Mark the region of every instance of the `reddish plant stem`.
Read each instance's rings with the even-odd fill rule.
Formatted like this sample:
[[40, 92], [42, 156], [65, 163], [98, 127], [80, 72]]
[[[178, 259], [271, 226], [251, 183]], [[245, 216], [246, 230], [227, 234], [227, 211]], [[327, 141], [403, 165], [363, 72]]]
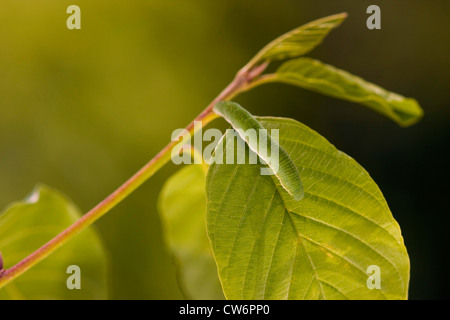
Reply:
[[[48, 256], [85, 228], [93, 223], [114, 207], [147, 180], [165, 164], [170, 160], [172, 151], [178, 143], [179, 139], [183, 137], [182, 133], [178, 138], [168, 144], [153, 158], [136, 173], [106, 198], [66, 229], [57, 235], [37, 250], [9, 269], [0, 269], [0, 288], [14, 279]], [[194, 134], [194, 122], [200, 121], [203, 127], [218, 116], [213, 111], [214, 105], [219, 101], [231, 99], [239, 93], [247, 90], [249, 84], [265, 70], [267, 63], [265, 63], [249, 70], [245, 68], [238, 72], [235, 78], [185, 129], [192, 135]]]

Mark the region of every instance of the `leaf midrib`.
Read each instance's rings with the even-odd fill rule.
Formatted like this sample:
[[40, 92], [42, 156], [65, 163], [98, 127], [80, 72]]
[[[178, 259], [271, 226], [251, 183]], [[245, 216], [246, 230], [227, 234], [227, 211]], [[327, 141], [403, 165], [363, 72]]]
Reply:
[[[323, 282], [331, 286], [335, 289], [341, 294], [348, 299], [344, 293], [336, 287], [322, 280], [319, 276], [316, 269], [311, 257], [303, 243], [302, 238], [306, 240], [310, 240], [310, 243], [323, 248], [330, 252], [332, 254], [342, 259], [350, 264], [355, 268], [360, 271], [365, 275], [367, 274], [351, 260], [345, 259], [342, 255], [337, 253], [309, 238], [299, 231], [292, 218], [291, 214], [299, 215], [307, 219], [313, 220], [327, 225], [338, 230], [338, 231], [346, 233], [365, 244], [366, 246], [375, 252], [392, 265], [396, 271], [400, 276], [403, 288], [404, 288], [404, 284], [403, 279], [401, 275], [395, 265], [389, 260], [367, 244], [360, 239], [349, 233], [341, 229], [336, 228], [319, 220], [314, 219], [310, 217], [293, 212], [288, 209], [284, 200], [276, 184], [274, 183], [277, 192], [282, 201], [284, 208], [284, 214], [288, 213], [287, 214], [289, 218], [292, 225], [296, 232], [298, 237], [297, 244], [300, 245], [307, 256], [311, 266], [314, 273], [314, 277], [319, 284], [320, 290], [325, 300], [326, 296], [323, 289], [322, 282]], [[293, 273], [291, 275], [291, 281], [289, 282], [288, 299], [289, 299]], [[296, 259], [298, 255], [296, 253], [293, 263], [293, 270], [294, 268]], [[381, 294], [386, 298], [384, 291], [380, 290]], [[311, 282], [305, 294], [306, 295], [310, 288]]]

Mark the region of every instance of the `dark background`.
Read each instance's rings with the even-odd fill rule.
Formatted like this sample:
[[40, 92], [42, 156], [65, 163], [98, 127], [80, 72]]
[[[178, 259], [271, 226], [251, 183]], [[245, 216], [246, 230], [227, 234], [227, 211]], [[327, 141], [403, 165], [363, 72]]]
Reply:
[[[41, 182], [63, 191], [85, 212], [105, 197], [160, 150], [169, 140], [173, 130], [185, 126], [204, 108], [260, 48], [278, 35], [316, 18], [345, 11], [350, 15], [343, 25], [331, 33], [324, 43], [309, 55], [363, 77], [388, 89], [418, 99], [425, 112], [424, 120], [409, 128], [401, 128], [391, 121], [361, 106], [281, 84], [265, 85], [236, 99], [253, 114], [291, 117], [301, 121], [326, 137], [339, 149], [355, 158], [377, 182], [402, 230], [411, 261], [410, 299], [449, 299], [448, 263], [450, 250], [448, 175], [450, 130], [449, 65], [450, 38], [449, 17], [450, 1], [391, 0], [387, 1], [342, 0], [296, 1], [227, 0], [89, 1], [25, 1], [1, 0], [0, 12], [0, 207], [21, 199], [30, 192], [36, 183]], [[164, 247], [156, 205], [157, 196], [164, 181], [177, 167], [170, 164], [96, 224], [111, 258], [111, 299], [176, 299], [182, 297], [177, 287], [171, 259]], [[79, 4], [82, 14], [82, 29], [77, 31], [66, 29], [66, 7], [71, 4]], [[380, 5], [382, 13], [382, 30], [366, 29], [366, 8], [372, 4]]]

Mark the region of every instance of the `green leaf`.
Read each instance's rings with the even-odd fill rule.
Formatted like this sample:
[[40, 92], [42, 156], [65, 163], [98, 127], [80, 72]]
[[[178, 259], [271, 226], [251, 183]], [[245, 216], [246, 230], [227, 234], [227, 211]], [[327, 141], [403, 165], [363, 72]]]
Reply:
[[277, 38], [264, 47], [247, 65], [250, 68], [265, 61], [280, 60], [297, 57], [308, 53], [321, 43], [331, 30], [337, 27], [344, 21], [347, 16], [346, 12], [322, 18], [311, 22], [297, 28]]
[[[289, 194], [293, 196], [295, 200], [300, 200], [303, 196], [303, 187], [299, 172], [285, 150], [279, 146], [278, 142], [273, 139], [267, 131], [249, 112], [236, 103], [227, 101], [223, 101], [216, 104], [213, 109], [216, 113], [222, 116], [226, 121], [230, 123], [240, 136], [247, 144], [253, 152], [257, 153], [260, 158], [272, 169], [272, 171]], [[260, 147], [262, 143], [267, 150], [278, 149], [278, 161], [273, 162], [267, 152], [260, 152]], [[250, 135], [244, 133], [252, 129], [255, 130], [255, 139], [251, 139]]]
[[223, 292], [218, 277], [216, 264], [214, 260], [210, 244], [206, 232], [206, 196], [205, 189], [206, 171], [202, 165], [190, 165], [181, 169], [166, 181], [159, 198], [159, 210], [161, 219], [163, 223], [166, 243], [174, 257], [178, 268], [178, 279], [184, 293], [188, 298], [197, 299], [224, 299]]
[[367, 106], [397, 122], [400, 126], [407, 126], [415, 123], [422, 117], [423, 112], [417, 101], [411, 98], [406, 98], [400, 95], [388, 91], [374, 84], [368, 82], [347, 72], [310, 58], [298, 58], [284, 63], [277, 71], [274, 77], [268, 79], [269, 81], [282, 82], [294, 85], [334, 97], [358, 103]]
[[[239, 164], [211, 164], [207, 179], [207, 195], [208, 201], [207, 228], [225, 295], [228, 299], [403, 299], [407, 297], [409, 278], [409, 260], [399, 226], [394, 219], [382, 194], [367, 172], [351, 158], [338, 150], [319, 134], [295, 120], [279, 118], [257, 118], [266, 129], [280, 129], [280, 143], [293, 160], [303, 178], [305, 197], [300, 201], [293, 200], [280, 185], [277, 179], [259, 174], [259, 165]], [[381, 273], [381, 289], [368, 289], [367, 284], [368, 277], [367, 268], [373, 265], [379, 266]], [[227, 144], [232, 137], [225, 136], [221, 142]]]
[[[82, 232], [54, 253], [8, 284], [0, 290], [0, 299], [107, 299], [107, 281], [106, 276], [107, 260], [104, 249], [96, 232], [90, 227]], [[2, 254], [5, 269], [11, 267], [26, 257], [66, 228], [80, 217], [80, 212], [67, 198], [58, 192], [45, 186], [38, 186], [24, 201], [13, 204], [0, 215], [0, 250]], [[68, 289], [66, 284], [67, 278], [72, 275], [67, 273], [67, 268], [71, 265], [76, 265], [80, 267], [81, 279], [81, 289]]]

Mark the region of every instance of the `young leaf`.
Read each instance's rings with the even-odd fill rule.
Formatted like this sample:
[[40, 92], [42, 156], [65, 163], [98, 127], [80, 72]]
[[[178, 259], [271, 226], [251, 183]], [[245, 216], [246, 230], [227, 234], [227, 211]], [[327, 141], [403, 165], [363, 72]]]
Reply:
[[216, 264], [214, 260], [211, 247], [206, 232], [206, 199], [205, 188], [206, 172], [201, 165], [190, 165], [183, 168], [169, 178], [163, 188], [159, 198], [159, 212], [165, 231], [165, 238], [167, 245], [174, 257], [178, 268], [178, 278], [183, 291], [189, 299], [224, 299], [223, 292], [218, 277]]
[[[13, 281], [0, 289], [0, 300], [8, 299], [107, 299], [106, 276], [107, 258], [99, 238], [93, 228], [88, 228], [64, 246]], [[24, 201], [13, 204], [0, 215], [0, 250], [3, 256], [5, 269], [11, 267], [37, 249], [80, 217], [80, 212], [67, 198], [56, 191], [44, 186], [39, 186]], [[69, 290], [65, 283], [72, 274], [67, 274], [67, 268], [72, 265], [80, 266], [81, 276], [81, 290]]]
[[347, 16], [347, 13], [341, 13], [313, 21], [297, 28], [277, 38], [264, 47], [247, 65], [250, 68], [265, 61], [280, 60], [297, 57], [308, 53], [321, 43], [331, 30], [337, 27], [344, 21]]
[[[367, 172], [351, 158], [338, 150], [319, 134], [295, 120], [278, 118], [257, 118], [266, 129], [280, 129], [280, 143], [293, 160], [301, 174], [305, 189], [305, 197], [300, 201], [293, 200], [279, 184], [278, 180], [259, 174], [259, 165], [239, 164], [211, 164], [207, 178], [207, 228], [225, 295], [229, 299], [403, 299], [407, 297], [409, 278], [409, 260], [399, 226], [394, 219], [382, 194]], [[380, 289], [369, 289], [367, 284], [372, 281], [367, 269], [374, 264], [380, 268]], [[221, 142], [227, 144], [230, 137], [224, 137]]]
[[[276, 142], [259, 122], [246, 110], [236, 103], [227, 101], [223, 101], [216, 104], [213, 110], [231, 124], [233, 128], [237, 131], [241, 138], [246, 141], [251, 150], [266, 162], [272, 170], [275, 164], [277, 169], [272, 171], [286, 190], [294, 199], [299, 200], [303, 197], [303, 187], [299, 172], [290, 158], [283, 148]], [[262, 139], [268, 143], [267, 150], [272, 150], [273, 146], [279, 150], [279, 160], [277, 164], [272, 163], [270, 157], [265, 153], [258, 152]], [[249, 135], [242, 134], [251, 129], [255, 130], [256, 136], [256, 140], [250, 139]]]
[[277, 71], [274, 77], [268, 79], [269, 81], [282, 82], [294, 85], [334, 97], [358, 103], [367, 106], [397, 122], [400, 126], [408, 126], [417, 122], [422, 117], [423, 112], [416, 100], [404, 97], [395, 93], [390, 92], [374, 84], [368, 82], [347, 72], [310, 58], [301, 58], [285, 62]]

